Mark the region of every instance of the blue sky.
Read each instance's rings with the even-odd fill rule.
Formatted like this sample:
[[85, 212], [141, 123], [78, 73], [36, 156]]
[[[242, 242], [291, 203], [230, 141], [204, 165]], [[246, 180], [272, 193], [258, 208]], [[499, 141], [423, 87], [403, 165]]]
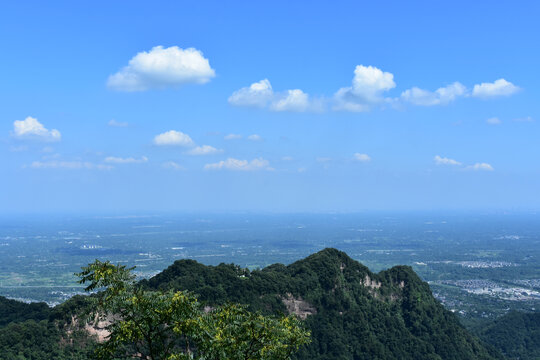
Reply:
[[0, 10], [0, 164], [0, 212], [231, 211], [334, 211], [479, 209], [534, 210], [540, 209], [539, 80], [540, 48], [536, 45], [540, 27], [537, 20], [540, 5], [533, 1], [464, 2], [402, 1], [358, 2], [301, 1], [235, 2], [211, 1], [185, 2], [20, 2], [2, 4]]

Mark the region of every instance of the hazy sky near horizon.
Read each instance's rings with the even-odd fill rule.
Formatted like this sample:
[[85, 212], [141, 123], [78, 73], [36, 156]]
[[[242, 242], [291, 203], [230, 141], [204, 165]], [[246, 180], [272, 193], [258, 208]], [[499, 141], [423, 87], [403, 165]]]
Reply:
[[117, 211], [323, 211], [473, 209], [540, 209], [540, 50], [538, 46], [540, 3], [534, 1], [462, 1], [444, 2], [422, 1], [267, 1], [127, 2], [20, 1], [0, 4], [0, 212]]

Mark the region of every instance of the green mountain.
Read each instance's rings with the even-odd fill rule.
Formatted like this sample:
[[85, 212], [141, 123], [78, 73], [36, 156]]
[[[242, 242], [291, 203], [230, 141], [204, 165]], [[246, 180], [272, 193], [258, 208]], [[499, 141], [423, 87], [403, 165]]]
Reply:
[[189, 290], [200, 295], [200, 299], [210, 306], [231, 302], [247, 304], [254, 310], [261, 310], [268, 313], [287, 313], [294, 312], [304, 319], [312, 334], [312, 343], [298, 353], [298, 359], [493, 359], [502, 357], [465, 330], [455, 316], [434, 299], [427, 283], [423, 282], [410, 267], [400, 266], [375, 274], [366, 267], [336, 249], [327, 249], [287, 266], [277, 264], [252, 272], [234, 265], [205, 266], [192, 260], [179, 260], [161, 273], [150, 279], [143, 281], [142, 285], [151, 289], [162, 289]]
[[[248, 304], [251, 309], [273, 314], [296, 313], [312, 332], [312, 342], [297, 354], [296, 358], [313, 360], [334, 359], [503, 359], [500, 354], [464, 329], [455, 316], [434, 299], [427, 284], [418, 277], [410, 267], [400, 266], [375, 274], [366, 267], [336, 249], [326, 249], [287, 266], [276, 264], [260, 270], [251, 271], [232, 264], [206, 266], [191, 260], [179, 260], [161, 273], [140, 283], [145, 288], [159, 290], [189, 290], [199, 295], [199, 299], [210, 307], [230, 302]], [[52, 309], [39, 305], [24, 304], [0, 298], [0, 358], [6, 359], [91, 359], [92, 344], [86, 331], [75, 315], [88, 304], [88, 297], [78, 296]]]
[[0, 297], [0, 360], [21, 360], [25, 359], [42, 360], [52, 359], [59, 360], [72, 360], [77, 359], [82, 360], [91, 359], [91, 341], [83, 330], [70, 328], [72, 315], [77, 313], [87, 302], [87, 297], [77, 296], [62, 304], [53, 308], [48, 307], [45, 303], [36, 303], [28, 304]]
[[38, 321], [48, 319], [51, 309], [44, 303], [34, 303], [28, 304], [0, 296], [0, 328], [12, 322], [20, 322], [31, 319]]
[[477, 332], [482, 339], [498, 349], [510, 359], [518, 359], [525, 360], [540, 359], [540, 313], [531, 313], [511, 312], [481, 327]]

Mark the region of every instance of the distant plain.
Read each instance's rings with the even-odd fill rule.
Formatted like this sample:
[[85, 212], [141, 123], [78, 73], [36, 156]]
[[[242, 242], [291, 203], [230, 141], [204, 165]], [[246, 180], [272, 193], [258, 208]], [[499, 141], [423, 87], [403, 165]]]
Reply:
[[0, 295], [24, 301], [45, 301], [53, 306], [84, 290], [77, 284], [73, 273], [96, 258], [134, 266], [139, 277], [146, 278], [158, 273], [178, 259], [190, 258], [205, 264], [233, 263], [252, 269], [261, 268], [277, 262], [287, 264], [327, 247], [343, 250], [375, 272], [400, 264], [409, 265], [430, 285], [435, 296], [448, 308], [464, 318], [475, 319], [496, 317], [510, 310], [540, 311], [540, 215], [533, 213], [513, 213], [487, 214], [472, 213], [414, 213], [296, 214], [160, 214], [108, 216], [74, 215], [10, 217], [0, 217]]

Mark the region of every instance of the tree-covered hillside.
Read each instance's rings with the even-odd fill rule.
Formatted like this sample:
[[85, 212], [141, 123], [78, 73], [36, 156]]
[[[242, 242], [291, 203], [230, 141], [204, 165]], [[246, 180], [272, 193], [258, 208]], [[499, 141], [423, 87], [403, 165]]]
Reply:
[[83, 309], [87, 301], [87, 297], [76, 296], [65, 303], [50, 309], [45, 303], [36, 303], [28, 304], [0, 297], [0, 360], [21, 360], [25, 359], [40, 360], [56, 359], [61, 360], [83, 360], [91, 358], [92, 350], [92, 341], [84, 331], [73, 327], [71, 323], [72, 317]]
[[48, 318], [51, 310], [45, 303], [34, 303], [28, 304], [13, 300], [0, 296], [0, 327], [4, 326], [12, 322], [22, 322], [31, 319], [38, 321], [44, 320]]
[[[218, 310], [217, 306], [232, 303], [246, 304], [251, 311], [260, 311], [264, 314], [297, 314], [311, 333], [311, 341], [294, 356], [299, 359], [321, 360], [342, 359], [502, 359], [501, 355], [489, 345], [483, 343], [464, 329], [455, 316], [434, 299], [427, 284], [418, 277], [410, 267], [400, 266], [375, 274], [366, 267], [336, 249], [326, 249], [287, 266], [276, 264], [260, 270], [252, 271], [233, 265], [206, 266], [191, 260], [179, 260], [157, 276], [133, 285], [145, 296], [145, 291], [155, 292], [158, 297], [170, 290], [189, 290], [206, 307], [205, 311]], [[83, 310], [88, 309], [90, 302], [88, 296], [77, 296], [52, 309], [42, 304], [26, 304], [0, 298], [0, 354], [7, 359], [48, 359], [52, 356], [59, 359], [92, 359], [93, 341], [86, 331], [82, 319]], [[498, 338], [494, 327], [482, 333], [486, 340]], [[505, 326], [529, 331], [531, 327], [512, 323]], [[533, 329], [526, 341], [531, 342], [536, 333]]]
[[484, 340], [503, 352], [508, 358], [526, 360], [540, 359], [540, 313], [531, 313], [511, 312], [506, 315], [492, 322], [486, 324], [477, 331], [479, 336]]
[[415, 274], [410, 267], [400, 266], [375, 274], [343, 253], [334, 249], [326, 249], [288, 266], [277, 264], [261, 270], [251, 271], [232, 265], [206, 266], [191, 260], [179, 260], [163, 272], [148, 280], [141, 282], [144, 287], [155, 289], [189, 290], [200, 295], [200, 299], [213, 306], [229, 302], [237, 302], [250, 305], [253, 310], [261, 310], [271, 313], [294, 311], [304, 318], [312, 334], [312, 342], [297, 354], [299, 359], [487, 359], [500, 358], [497, 352], [485, 346], [462, 327], [456, 317], [433, 298], [428, 285]]

